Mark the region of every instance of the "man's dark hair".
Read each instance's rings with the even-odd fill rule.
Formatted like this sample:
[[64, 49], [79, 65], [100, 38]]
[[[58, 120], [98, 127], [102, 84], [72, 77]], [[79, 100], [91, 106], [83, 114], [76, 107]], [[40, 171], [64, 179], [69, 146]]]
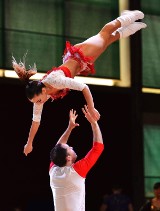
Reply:
[[154, 184], [153, 189], [156, 190], [156, 189], [160, 188], [160, 182], [158, 182]]
[[51, 150], [50, 155], [50, 160], [56, 165], [60, 167], [62, 167], [66, 165], [66, 158], [68, 154], [67, 155], [67, 150], [64, 148], [63, 148], [61, 144], [58, 144]]
[[39, 81], [29, 81], [26, 86], [26, 94], [27, 98], [31, 100], [32, 98], [33, 100], [34, 95], [38, 95], [42, 92], [42, 88], [46, 86], [41, 82]]

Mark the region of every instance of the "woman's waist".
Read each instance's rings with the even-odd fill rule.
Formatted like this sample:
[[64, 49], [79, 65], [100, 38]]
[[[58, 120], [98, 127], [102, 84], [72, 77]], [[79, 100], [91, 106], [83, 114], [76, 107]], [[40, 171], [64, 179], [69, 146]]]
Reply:
[[72, 78], [74, 78], [80, 70], [80, 64], [78, 63], [79, 62], [74, 59], [70, 58], [62, 65], [61, 64], [61, 68], [63, 66], [68, 68], [70, 70]]

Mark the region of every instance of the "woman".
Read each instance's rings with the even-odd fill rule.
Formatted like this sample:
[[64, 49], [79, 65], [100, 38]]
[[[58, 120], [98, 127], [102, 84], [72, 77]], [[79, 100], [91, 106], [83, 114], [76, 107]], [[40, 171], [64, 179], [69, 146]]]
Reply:
[[100, 118], [99, 112], [95, 109], [94, 104], [93, 98], [88, 86], [86, 84], [80, 83], [74, 80], [75, 75], [84, 75], [93, 74], [95, 71], [94, 67], [94, 63], [99, 56], [106, 50], [109, 45], [116, 41], [120, 38], [124, 38], [129, 36], [133, 34], [139, 30], [146, 27], [146, 24], [141, 22], [134, 22], [144, 18], [144, 14], [140, 11], [136, 10], [134, 11], [130, 11], [126, 10], [118, 18], [108, 23], [102, 28], [98, 34], [92, 37], [81, 43], [77, 44], [73, 46], [68, 42], [66, 42], [66, 48], [64, 52], [63, 59], [63, 63], [61, 66], [54, 68], [46, 74], [44, 78], [39, 81], [29, 81], [29, 78], [36, 73], [36, 67], [26, 71], [25, 64], [21, 62], [18, 64], [14, 58], [12, 62], [13, 63], [13, 67], [16, 72], [21, 79], [26, 82], [26, 93], [29, 100], [34, 103], [33, 110], [33, 119], [29, 134], [27, 143], [24, 148], [25, 156], [32, 151], [32, 144], [35, 136], [39, 127], [43, 105], [49, 98], [56, 99], [64, 97], [70, 89], [82, 91], [88, 107], [89, 112], [92, 114], [96, 121]]
[[148, 201], [141, 207], [140, 211], [160, 211], [160, 182], [156, 182], [158, 183], [155, 183], [153, 187], [154, 197]]

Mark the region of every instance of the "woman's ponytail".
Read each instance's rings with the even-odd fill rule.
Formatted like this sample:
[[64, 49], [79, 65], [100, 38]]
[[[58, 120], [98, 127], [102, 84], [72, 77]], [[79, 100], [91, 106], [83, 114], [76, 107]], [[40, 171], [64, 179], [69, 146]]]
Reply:
[[15, 71], [20, 79], [21, 80], [25, 82], [26, 83], [30, 82], [29, 81], [29, 78], [37, 73], [37, 70], [35, 62], [32, 68], [30, 65], [29, 67], [31, 69], [27, 70], [26, 71], [25, 62], [26, 61], [22, 62], [20, 61], [18, 64], [16, 60], [12, 55], [12, 65]]

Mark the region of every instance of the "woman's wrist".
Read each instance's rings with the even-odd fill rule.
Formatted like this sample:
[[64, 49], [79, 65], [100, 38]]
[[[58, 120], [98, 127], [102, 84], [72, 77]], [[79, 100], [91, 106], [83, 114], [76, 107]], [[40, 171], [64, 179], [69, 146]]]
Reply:
[[94, 108], [95, 110], [94, 105], [88, 105], [88, 110], [94, 110]]

